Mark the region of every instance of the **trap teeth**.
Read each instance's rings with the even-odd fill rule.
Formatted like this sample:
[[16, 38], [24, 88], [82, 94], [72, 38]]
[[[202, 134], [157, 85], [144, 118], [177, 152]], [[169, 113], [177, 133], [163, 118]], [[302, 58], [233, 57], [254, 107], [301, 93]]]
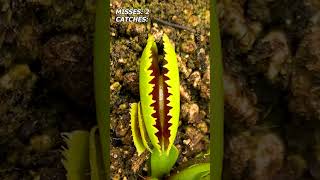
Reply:
[[141, 106], [142, 111], [141, 111], [143, 122], [145, 126], [147, 134], [153, 146], [160, 151], [169, 150], [173, 144], [177, 131], [179, 121], [180, 107], [180, 89], [178, 65], [174, 49], [170, 42], [168, 37], [163, 33], [161, 44], [157, 46], [155, 39], [152, 35], [149, 36], [147, 44], [140, 60], [139, 83]]

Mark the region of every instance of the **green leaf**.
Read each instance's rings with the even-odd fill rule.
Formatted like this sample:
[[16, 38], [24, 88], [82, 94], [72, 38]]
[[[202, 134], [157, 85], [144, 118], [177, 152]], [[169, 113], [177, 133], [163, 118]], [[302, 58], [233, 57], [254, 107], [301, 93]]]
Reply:
[[67, 179], [70, 180], [86, 180], [90, 179], [89, 170], [90, 172], [89, 153], [89, 133], [90, 132], [77, 130], [70, 133], [65, 133], [63, 134], [63, 138], [66, 144], [66, 148], [65, 146], [62, 151], [62, 156], [64, 157], [62, 161], [63, 165], [67, 172]]
[[171, 95], [168, 98], [169, 102], [168, 106], [172, 107], [169, 112], [169, 114], [171, 118], [169, 122], [171, 125], [169, 128], [170, 132], [169, 143], [167, 151], [168, 154], [170, 150], [170, 149], [174, 142], [179, 124], [180, 106], [180, 88], [179, 73], [178, 64], [175, 52], [175, 50], [168, 37], [165, 33], [163, 36], [165, 59], [168, 63], [163, 66], [168, 69], [168, 73], [165, 75], [170, 79], [165, 82], [168, 84], [168, 91]]
[[133, 141], [138, 153], [138, 155], [142, 154], [145, 150], [146, 148], [143, 142], [141, 135], [139, 126], [138, 113], [139, 108], [138, 107], [138, 103], [132, 103], [131, 106], [130, 112], [131, 118], [130, 122], [131, 124], [131, 128], [133, 139]]
[[106, 180], [107, 178], [105, 172], [104, 170], [103, 172], [104, 167], [102, 154], [101, 149], [102, 151], [99, 136], [99, 132], [97, 127], [93, 127], [90, 132], [89, 145], [90, 145], [89, 154], [91, 174], [91, 180]]
[[196, 164], [189, 167], [169, 177], [169, 180], [187, 180], [185, 179], [192, 180], [203, 180], [210, 179], [210, 163], [199, 163], [201, 164]]
[[170, 135], [166, 137], [167, 145], [164, 145], [163, 139], [160, 144], [160, 140], [156, 133], [160, 130], [155, 127], [157, 119], [153, 115], [156, 111], [160, 111], [158, 108], [157, 110], [151, 105], [155, 102], [152, 96], [153, 89], [155, 88], [155, 84], [150, 83], [155, 78], [150, 67], [152, 67], [153, 60], [158, 58], [158, 50], [153, 36], [150, 34], [146, 46], [140, 59], [139, 81], [139, 85], [141, 105], [144, 123], [150, 140], [155, 149], [159, 151], [164, 151], [168, 154], [174, 142], [176, 136], [179, 123], [180, 105], [180, 90], [179, 75], [178, 64], [174, 48], [169, 39], [167, 35], [163, 34], [163, 39], [164, 51], [165, 55], [164, 58], [167, 63], [163, 65], [168, 71], [164, 74], [159, 75], [159, 80], [161, 76], [165, 76], [169, 79], [164, 81], [168, 88], [168, 92], [169, 96], [165, 98], [169, 101], [167, 105], [170, 109], [168, 113], [164, 116], [171, 117], [168, 123], [170, 125], [163, 131], [169, 131]]
[[155, 85], [150, 84], [150, 83], [153, 78], [153, 76], [151, 76], [152, 70], [149, 69], [152, 63], [152, 55], [158, 53], [157, 47], [153, 36], [149, 35], [146, 46], [140, 59], [139, 81], [139, 85], [140, 97], [141, 105], [143, 116], [144, 121], [149, 138], [152, 144], [157, 150], [161, 149], [159, 142], [159, 140], [156, 134], [159, 130], [155, 127], [156, 123], [156, 118], [152, 117], [152, 114], [156, 112], [155, 111], [152, 107], [153, 102], [154, 102], [150, 93], [152, 93], [154, 86]]
[[152, 152], [152, 151], [149, 146], [148, 144], [149, 140], [149, 138], [148, 138], [144, 122], [142, 113], [141, 104], [142, 103], [138, 102], [138, 114], [139, 124], [140, 132], [142, 140], [143, 145], [151, 152]]
[[169, 153], [169, 154], [162, 152], [157, 151], [159, 150], [155, 150], [151, 155], [151, 176], [154, 178], [161, 178], [164, 176], [169, 174], [176, 161], [178, 157], [179, 153], [178, 149], [174, 146], [173, 145]]
[[210, 178], [210, 171], [206, 171], [202, 172], [196, 175], [195, 179], [203, 180], [207, 180], [208, 179], [209, 180]]

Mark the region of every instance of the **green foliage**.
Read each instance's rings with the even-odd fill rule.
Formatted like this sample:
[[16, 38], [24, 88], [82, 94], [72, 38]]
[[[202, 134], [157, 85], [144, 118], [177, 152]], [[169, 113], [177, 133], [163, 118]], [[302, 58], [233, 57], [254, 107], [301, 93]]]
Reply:
[[178, 159], [179, 153], [178, 149], [174, 146], [173, 146], [170, 151], [169, 154], [157, 151], [154, 151], [151, 155], [151, 176], [154, 177], [161, 178], [165, 175], [169, 174], [177, 159]]
[[[170, 42], [168, 36], [164, 34], [163, 39], [164, 51], [165, 55], [164, 59], [167, 63], [163, 66], [169, 71], [164, 75], [170, 79], [164, 82], [168, 84], [168, 91], [170, 94], [167, 99], [169, 100], [168, 106], [171, 107], [168, 114], [171, 118], [169, 122], [171, 124], [169, 128], [170, 136], [168, 140], [169, 142], [167, 149], [165, 149], [156, 134], [159, 130], [155, 127], [156, 123], [156, 118], [152, 116], [156, 111], [152, 106], [154, 102], [153, 98], [151, 93], [155, 87], [155, 84], [150, 83], [154, 77], [150, 68], [152, 65], [154, 58], [158, 59], [159, 58], [157, 46], [154, 37], [150, 34], [148, 39], [147, 44], [140, 59], [139, 82], [140, 95], [141, 105], [141, 112], [143, 121], [149, 138], [154, 148], [159, 151], [164, 151], [168, 154], [174, 142], [176, 135], [178, 127], [179, 122], [180, 106], [180, 89], [179, 76], [178, 65], [174, 48]], [[137, 146], [137, 150], [141, 152], [142, 149], [141, 146]], [[136, 132], [132, 135], [138, 135]], [[134, 119], [130, 120], [134, 122]], [[135, 139], [137, 137], [132, 137]]]
[[140, 99], [143, 116], [142, 115], [144, 122], [149, 138], [152, 144], [155, 148], [159, 150], [161, 149], [159, 140], [157, 136], [156, 137], [157, 128], [155, 127], [156, 123], [156, 118], [152, 117], [152, 114], [156, 112], [155, 111], [152, 107], [153, 101], [151, 94], [153, 90], [154, 85], [149, 83], [153, 80], [153, 76], [151, 76], [152, 70], [148, 70], [151, 66], [152, 62], [152, 53], [157, 54], [158, 50], [153, 36], [149, 36], [147, 43], [140, 60], [139, 82]]
[[203, 180], [210, 179], [210, 163], [200, 163], [191, 166], [185, 169], [180, 172], [169, 177], [169, 180]]
[[[152, 66], [158, 66], [158, 58], [160, 58], [154, 37], [150, 34], [148, 39], [147, 44], [140, 59], [139, 84], [141, 102], [137, 103], [132, 103], [130, 112], [131, 114], [131, 127], [134, 144], [139, 155], [147, 149], [151, 152], [151, 172], [152, 178], [160, 178], [170, 173], [171, 168], [173, 167], [178, 157], [179, 152], [173, 144], [176, 137], [179, 122], [180, 106], [180, 89], [178, 65], [174, 48], [170, 42], [168, 36], [164, 34], [163, 36], [164, 54], [164, 58], [165, 64], [162, 66], [168, 70], [163, 76], [165, 76], [169, 79], [164, 82], [168, 85], [168, 97], [164, 97], [169, 101], [167, 105], [170, 107], [169, 113], [167, 115], [171, 116], [171, 117], [168, 123], [170, 125], [167, 130], [170, 134], [169, 138], [165, 140], [169, 142], [167, 148], [164, 147], [164, 144], [156, 134], [160, 130], [155, 127], [157, 119], [152, 116], [156, 111], [164, 114], [164, 110], [156, 109], [151, 105], [155, 102], [154, 101], [152, 93], [154, 88], [158, 88], [150, 82], [155, 78], [161, 79], [152, 73], [156, 70], [151, 69]], [[151, 150], [148, 144], [149, 140], [153, 146], [154, 150]], [[162, 77], [162, 74], [158, 75]]]
[[[152, 116], [156, 111], [162, 113], [160, 109], [155, 109], [152, 105], [154, 102], [152, 91], [157, 88], [154, 84], [150, 83], [157, 74], [153, 72], [152, 66], [158, 66], [158, 50], [153, 36], [149, 35], [147, 43], [140, 60], [139, 83], [140, 93], [140, 98], [141, 102], [137, 103], [132, 103], [130, 111], [131, 117], [131, 127], [134, 144], [139, 155], [147, 149], [151, 152], [151, 157], [150, 161], [151, 169], [151, 177], [148, 179], [161, 179], [168, 175], [178, 159], [179, 153], [178, 149], [173, 144], [176, 137], [179, 122], [180, 106], [180, 89], [178, 65], [174, 48], [170, 42], [168, 36], [164, 34], [163, 36], [164, 56], [165, 64], [162, 66], [168, 70], [164, 75], [169, 78], [165, 82], [168, 86], [168, 90], [169, 96], [165, 98], [169, 101], [168, 105], [170, 109], [168, 114], [170, 117], [168, 130], [171, 134], [167, 140], [169, 144], [166, 150], [160, 140], [160, 139], [156, 134], [159, 130], [155, 127], [157, 119]], [[189, 180], [208, 179], [210, 174], [210, 167], [209, 162], [205, 164], [197, 164], [190, 167], [171, 177], [173, 179]], [[153, 146], [153, 150], [149, 149], [148, 142], [149, 140]]]
[[103, 163], [103, 159], [101, 150], [102, 150], [99, 137], [99, 132], [97, 127], [93, 127], [90, 132], [89, 145], [89, 154], [90, 168], [91, 180], [106, 180], [105, 174], [104, 172], [106, 171], [103, 171], [105, 167]]
[[140, 131], [139, 122], [139, 117], [138, 112], [139, 114], [138, 108], [139, 110], [138, 105], [140, 105], [140, 103], [133, 103], [132, 102], [130, 111], [131, 121], [131, 129], [132, 133], [133, 141], [138, 153], [138, 155], [140, 155], [144, 152], [146, 148], [144, 144], [141, 136], [142, 132]]
[[169, 127], [170, 133], [169, 142], [169, 146], [167, 150], [167, 153], [169, 153], [170, 149], [173, 144], [176, 137], [177, 131], [179, 125], [180, 105], [180, 86], [179, 73], [178, 64], [174, 48], [170, 42], [169, 38], [165, 33], [163, 36], [165, 59], [168, 63], [163, 66], [168, 69], [167, 78], [168, 76], [169, 80], [165, 82], [168, 84], [168, 90], [171, 95], [168, 97], [170, 109], [169, 114], [171, 118], [169, 122], [172, 125]]
[[77, 130], [70, 133], [65, 133], [63, 137], [66, 144], [66, 148], [63, 148], [62, 154], [64, 158], [62, 161], [65, 168], [67, 172], [67, 180], [89, 180], [87, 179], [95, 180], [105, 180], [107, 179], [104, 172], [103, 158], [102, 158], [100, 141], [99, 139], [98, 128], [94, 127], [90, 132]]
[[89, 165], [89, 132], [85, 131], [82, 131], [78, 130], [80, 131], [74, 131], [70, 133], [67, 133], [63, 134], [63, 138], [66, 144], [66, 148], [63, 148], [62, 154], [64, 158], [62, 162], [67, 172], [67, 179], [70, 180], [85, 180], [89, 179], [89, 173], [88, 173], [90, 168]]
[[[137, 103], [132, 103], [130, 111], [131, 117], [131, 129], [134, 143], [139, 155], [147, 149], [151, 152], [151, 178], [153, 179], [162, 178], [167, 175], [169, 175], [172, 168], [175, 164], [179, 155], [179, 151], [173, 144], [176, 137], [179, 124], [180, 104], [180, 88], [178, 64], [174, 48], [170, 42], [168, 36], [163, 34], [164, 59], [166, 63], [162, 66], [168, 70], [165, 75], [169, 79], [164, 82], [168, 85], [168, 93], [170, 94], [167, 98], [169, 101], [168, 106], [171, 107], [168, 114], [171, 117], [169, 121], [170, 126], [169, 129], [170, 135], [168, 140], [169, 144], [167, 149], [164, 148], [156, 134], [159, 130], [155, 127], [157, 119], [152, 116], [157, 110], [152, 105], [154, 101], [152, 96], [153, 88], [156, 88], [154, 84], [150, 83], [154, 79], [153, 70], [150, 68], [153, 64], [155, 59], [158, 59], [158, 49], [153, 36], [149, 35], [148, 41], [140, 60], [139, 82], [140, 92], [140, 98], [141, 102]], [[208, 164], [197, 164], [171, 177], [177, 179], [204, 179], [209, 177], [210, 171]], [[148, 142], [150, 140], [154, 150], [149, 149]]]

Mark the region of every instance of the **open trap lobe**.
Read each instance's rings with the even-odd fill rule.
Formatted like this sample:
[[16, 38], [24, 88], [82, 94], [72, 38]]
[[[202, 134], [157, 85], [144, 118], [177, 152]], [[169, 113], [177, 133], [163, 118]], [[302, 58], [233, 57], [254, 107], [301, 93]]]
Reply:
[[[169, 142], [170, 132], [169, 128], [171, 125], [170, 120], [172, 117], [168, 115], [171, 108], [168, 104], [169, 102], [168, 98], [171, 94], [168, 91], [169, 85], [165, 82], [170, 79], [165, 75], [168, 73], [168, 69], [163, 66], [167, 63], [165, 59], [164, 61], [163, 51], [158, 53], [157, 54], [156, 50], [152, 50], [152, 63], [149, 70], [152, 70], [152, 74], [153, 78], [149, 83], [155, 85], [152, 92], [150, 94], [155, 102], [151, 105], [155, 111], [152, 115], [156, 120], [155, 127], [159, 130], [156, 134], [159, 140], [160, 145], [162, 148], [162, 150], [167, 149]], [[164, 48], [158, 48], [162, 50]]]

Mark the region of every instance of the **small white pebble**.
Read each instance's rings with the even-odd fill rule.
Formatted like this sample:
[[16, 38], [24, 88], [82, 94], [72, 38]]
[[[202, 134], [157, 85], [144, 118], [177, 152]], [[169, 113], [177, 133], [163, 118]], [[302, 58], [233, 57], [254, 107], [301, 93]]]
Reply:
[[192, 141], [189, 139], [186, 140], [183, 140], [183, 143], [187, 145]]
[[184, 162], [188, 161], [187, 157], [183, 157], [182, 162]]

